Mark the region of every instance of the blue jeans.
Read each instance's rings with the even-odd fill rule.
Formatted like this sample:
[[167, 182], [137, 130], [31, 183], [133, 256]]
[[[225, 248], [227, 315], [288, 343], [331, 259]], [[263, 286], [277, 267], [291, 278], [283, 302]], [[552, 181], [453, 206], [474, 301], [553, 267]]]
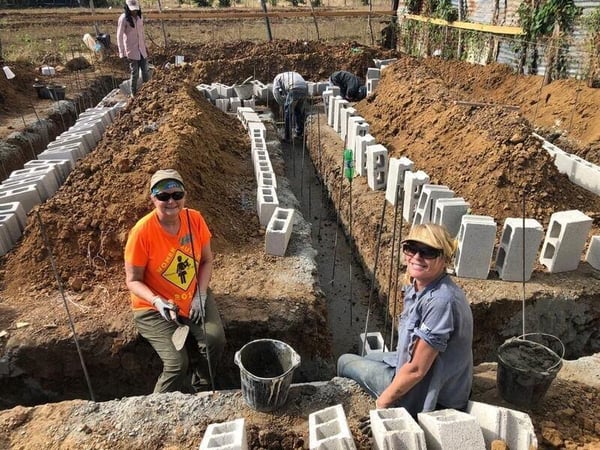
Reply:
[[295, 122], [295, 134], [300, 137], [304, 131], [304, 125], [306, 109], [306, 98], [308, 94], [307, 88], [293, 88], [289, 90], [285, 100], [284, 107], [285, 133], [284, 138], [288, 141], [291, 137], [292, 119], [292, 115]]
[[149, 81], [149, 72], [148, 63], [147, 59], [142, 56], [139, 60], [129, 60], [130, 69], [131, 91], [132, 95], [136, 94], [138, 89], [137, 85], [138, 83], [140, 68], [142, 73], [142, 81], [145, 82]]
[[395, 352], [374, 352], [363, 357], [353, 354], [344, 354], [339, 357], [337, 364], [337, 375], [341, 377], [346, 377], [354, 380], [373, 397], [376, 398], [390, 385], [395, 375], [396, 369], [383, 362], [383, 358], [395, 354]]

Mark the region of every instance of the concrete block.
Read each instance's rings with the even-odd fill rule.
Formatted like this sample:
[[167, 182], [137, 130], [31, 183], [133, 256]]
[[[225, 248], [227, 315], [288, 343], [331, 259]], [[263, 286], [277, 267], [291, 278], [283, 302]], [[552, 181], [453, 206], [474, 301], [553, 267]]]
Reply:
[[530, 418], [528, 414], [518, 411], [506, 408], [478, 402], [469, 401], [466, 412], [476, 419], [482, 431], [486, 447], [491, 449], [491, 443], [495, 440], [503, 440], [511, 450], [527, 450], [538, 447], [536, 434]]
[[[339, 87], [335, 86], [328, 86], [322, 94], [322, 97], [324, 105], [325, 111], [329, 111], [329, 106], [331, 103], [331, 99], [340, 96], [340, 91]], [[332, 126], [332, 123], [328, 125]]]
[[369, 131], [369, 124], [365, 120], [365, 119], [358, 115], [355, 115], [348, 118], [347, 130], [345, 142], [346, 142], [346, 148], [351, 149], [353, 153], [355, 160], [356, 152], [356, 136], [365, 136]]
[[359, 338], [359, 355], [368, 354], [376, 352], [387, 352], [388, 350], [385, 344], [383, 336], [380, 332], [368, 332], [366, 335], [366, 342], [365, 339], [365, 333], [360, 333]]
[[11, 249], [21, 236], [22, 232], [19, 221], [18, 217], [14, 214], [0, 214], [0, 224], [4, 225], [5, 230], [7, 231], [6, 235], [9, 239]]
[[74, 126], [83, 127], [89, 126], [95, 129], [100, 133], [101, 138], [106, 129], [106, 126], [100, 117], [83, 116], [77, 119]]
[[451, 409], [447, 409], [417, 414], [419, 424], [424, 431], [427, 448], [429, 450], [486, 450], [485, 443], [482, 431], [475, 417], [463, 412]]
[[522, 218], [507, 218], [504, 223], [495, 263], [500, 278], [506, 281], [525, 281], [529, 280], [533, 271], [534, 264], [544, 233], [542, 225], [536, 219], [525, 219], [524, 224]]
[[261, 226], [267, 226], [275, 210], [279, 205], [276, 189], [272, 187], [264, 186], [259, 186], [257, 189], [257, 212]]
[[24, 168], [43, 167], [54, 168], [60, 185], [62, 185], [70, 173], [73, 167], [73, 163], [68, 159], [40, 159], [36, 160], [30, 160], [24, 164]]
[[242, 100], [243, 106], [246, 107], [250, 107], [254, 108], [256, 104], [256, 100], [253, 98], [249, 99], [246, 99]]
[[236, 115], [239, 121], [243, 123], [244, 119], [244, 114], [249, 113], [255, 113], [254, 109], [246, 106], [241, 106], [237, 109], [236, 114]]
[[366, 81], [367, 92], [367, 96], [370, 96], [376, 89], [380, 80], [378, 79], [370, 79]]
[[278, 256], [284, 256], [293, 230], [294, 209], [287, 209], [276, 207], [274, 210], [268, 223], [265, 235], [265, 253]]
[[334, 106], [335, 108], [333, 120], [333, 128], [336, 133], [340, 134], [342, 127], [342, 110], [352, 107], [347, 100], [335, 98], [334, 101]]
[[330, 86], [328, 81], [319, 81], [321, 82], [317, 82], [317, 95], [322, 95]]
[[367, 134], [364, 136], [357, 136], [354, 156], [355, 162], [355, 172], [356, 176], [367, 176], [367, 147], [376, 144], [375, 138], [371, 134]]
[[379, 79], [381, 78], [380, 69], [378, 68], [373, 68], [371, 67], [367, 69], [366, 79]]
[[262, 139], [266, 139], [266, 129], [265, 125], [261, 122], [250, 122], [248, 125], [248, 130], [251, 138], [256, 137], [258, 136], [264, 138]]
[[261, 136], [262, 137], [255, 137], [251, 139], [251, 152], [253, 152], [256, 150], [262, 150], [267, 151], [267, 147], [265, 138]]
[[0, 214], [12, 214], [16, 215], [19, 225], [21, 231], [23, 231], [27, 223], [27, 215], [21, 203], [19, 202], [4, 202], [0, 204]]
[[[83, 129], [79, 130], [71, 130], [71, 129], [60, 134], [57, 138], [55, 142], [59, 142], [59, 145], [65, 144], [76, 140], [81, 139], [85, 140], [86, 153], [88, 153], [94, 149], [99, 139], [97, 139], [97, 134], [92, 130], [87, 130]], [[50, 143], [47, 148], [50, 148], [52, 143]]]
[[539, 260], [551, 273], [555, 273], [576, 270], [579, 264], [588, 234], [592, 224], [592, 219], [583, 213], [577, 210], [571, 210], [554, 213], [551, 217]]
[[342, 140], [344, 140], [344, 143], [347, 144], [348, 121], [350, 118], [358, 115], [357, 111], [353, 106], [349, 106], [340, 109], [340, 128], [339, 133]]
[[441, 185], [424, 184], [415, 209], [415, 214], [413, 220], [413, 224], [424, 224], [433, 222], [435, 206], [438, 199], [447, 198], [452, 198], [454, 195], [454, 191], [450, 190], [447, 186]]
[[114, 119], [114, 115], [113, 111], [111, 107], [101, 107], [97, 108], [89, 108], [87, 109], [79, 115], [78, 120], [83, 120], [91, 118], [101, 120], [105, 128], [112, 124]]
[[458, 235], [458, 247], [455, 257], [455, 272], [457, 276], [461, 277], [483, 279], [487, 279], [490, 267], [496, 233], [496, 223], [492, 217], [488, 216], [464, 215], [461, 221], [461, 225]]
[[388, 59], [373, 59], [373, 61], [376, 67], [381, 69], [381, 66], [384, 65], [389, 65], [397, 61], [397, 58], [392, 58]]
[[277, 183], [275, 174], [272, 172], [265, 171], [261, 171], [258, 175], [258, 179], [257, 183], [259, 187], [261, 186], [265, 186], [272, 187], [276, 189], [277, 187]]
[[242, 102], [240, 98], [233, 96], [235, 97], [230, 97], [230, 111], [235, 113], [236, 112], [238, 108], [242, 106]]
[[392, 450], [396, 449], [413, 450], [427, 450], [424, 432], [405, 408], [390, 408], [388, 409], [376, 409], [370, 411], [371, 430], [374, 443], [373, 448], [376, 450]]
[[405, 157], [399, 158], [390, 158], [388, 170], [386, 190], [386, 199], [393, 207], [398, 199], [403, 200], [404, 191], [403, 193], [405, 174], [408, 171], [412, 171], [414, 164], [411, 160]]
[[328, 121], [328, 125], [335, 129], [334, 124], [335, 119], [337, 112], [337, 103], [340, 101], [344, 101], [342, 97], [338, 95], [334, 96], [330, 96], [329, 98], [328, 109]]
[[[244, 128], [244, 129], [248, 130], [249, 124], [250, 123], [262, 123], [262, 121], [257, 113], [254, 112], [250, 113], [247, 112], [242, 115], [242, 119], [241, 122]], [[244, 108], [242, 107], [238, 107], [238, 111], [240, 108]]]
[[52, 195], [57, 190], [61, 183], [60, 175], [58, 171], [55, 167], [42, 165], [25, 168], [12, 171], [6, 181], [11, 181], [36, 176], [42, 176], [46, 177], [45, 184], [48, 188], [48, 192], [52, 191]]
[[102, 137], [101, 127], [97, 123], [87, 122], [79, 122], [81, 123], [76, 123], [69, 128], [66, 133], [72, 134], [82, 132], [89, 132], [93, 138], [93, 143], [92, 147], [93, 149]]
[[313, 97], [318, 95], [317, 83], [309, 81], [308, 83], [307, 81], [308, 96]]
[[91, 151], [95, 147], [91, 144], [93, 143], [93, 139], [87, 139], [85, 135], [69, 135], [63, 133], [54, 141], [49, 143], [46, 148], [46, 150], [53, 150], [56, 148], [76, 148], [78, 153], [77, 154], [79, 159], [84, 156]]
[[367, 146], [367, 182], [369, 187], [373, 190], [378, 190], [385, 189], [386, 185], [386, 178], [388, 166], [388, 151], [383, 145], [379, 144]]
[[28, 185], [30, 186], [18, 187], [0, 193], [0, 203], [17, 202], [21, 203], [26, 214], [29, 213], [34, 206], [42, 202], [37, 188], [33, 185]]
[[210, 424], [205, 431], [199, 450], [248, 450], [246, 429], [245, 428], [245, 419], [241, 418], [232, 421], [215, 424]]
[[[600, 270], [600, 235], [595, 235], [597, 236], [592, 236], [586, 255], [585, 260], [588, 263], [596, 270]], [[0, 209], [2, 206], [0, 204]]]
[[54, 181], [50, 175], [37, 175], [18, 179], [6, 179], [0, 186], [0, 192], [10, 191], [19, 188], [30, 186], [34, 186], [37, 191], [42, 202], [53, 196], [59, 186]]
[[251, 153], [254, 168], [255, 176], [256, 180], [258, 181], [258, 175], [261, 170], [261, 168], [270, 167], [272, 172], [273, 172], [271, 163], [269, 155], [267, 150], [256, 148], [254, 148]]
[[224, 112], [227, 112], [229, 108], [229, 98], [219, 98], [215, 100], [215, 106], [219, 109]]
[[591, 163], [575, 155], [573, 157], [574, 164], [572, 169], [572, 173], [569, 179], [576, 184], [600, 196], [600, 166]]
[[81, 150], [79, 145], [76, 144], [71, 146], [57, 146], [50, 149], [45, 150], [38, 155], [38, 160], [59, 160], [66, 159], [70, 161], [73, 167], [74, 167], [77, 160], [83, 157], [84, 154]]
[[218, 90], [216, 87], [206, 84], [198, 84], [197, 86], [196, 84], [196, 89], [204, 95], [206, 99], [210, 100], [213, 103], [218, 99], [220, 95]]
[[[12, 249], [12, 246], [10, 242], [9, 232], [5, 225], [0, 223], [0, 256], [4, 256], [7, 253]], [[0, 369], [0, 373], [2, 372]]]
[[462, 217], [469, 212], [470, 204], [461, 197], [457, 198], [454, 197], [450, 198], [441, 198], [436, 201], [433, 224], [434, 223], [444, 226], [452, 237], [456, 237], [459, 231]]
[[348, 426], [347, 421], [342, 405], [340, 404], [309, 414], [309, 449], [314, 450], [355, 450], [356, 448], [352, 435]]
[[430, 177], [423, 171], [420, 170], [416, 172], [409, 171], [405, 171], [404, 191], [403, 212], [402, 210], [403, 217], [407, 222], [412, 223], [415, 211], [416, 205], [420, 196], [423, 185], [429, 183]]

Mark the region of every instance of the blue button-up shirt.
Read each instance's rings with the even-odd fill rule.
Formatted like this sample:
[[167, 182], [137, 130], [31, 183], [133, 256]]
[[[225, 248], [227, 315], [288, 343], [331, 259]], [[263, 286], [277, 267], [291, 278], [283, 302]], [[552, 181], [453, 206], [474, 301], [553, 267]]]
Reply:
[[431, 411], [442, 406], [448, 408], [463, 409], [467, 404], [471, 389], [473, 373], [472, 340], [473, 332], [473, 321], [471, 309], [463, 291], [451, 279], [445, 274], [418, 293], [413, 285], [406, 289], [403, 311], [399, 319], [397, 351], [384, 359], [387, 364], [396, 368], [396, 374], [405, 363], [412, 360], [416, 339], [422, 339], [439, 352], [432, 366], [424, 378], [399, 400], [397, 406], [405, 407], [412, 415], [426, 411]]

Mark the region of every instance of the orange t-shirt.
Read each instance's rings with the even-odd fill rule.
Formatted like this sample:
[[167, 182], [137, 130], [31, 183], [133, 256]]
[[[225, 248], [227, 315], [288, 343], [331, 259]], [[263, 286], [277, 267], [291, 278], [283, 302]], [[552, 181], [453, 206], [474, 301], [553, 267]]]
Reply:
[[[196, 278], [196, 268], [201, 260], [201, 247], [210, 242], [211, 234], [202, 216], [198, 211], [190, 209], [183, 209], [179, 214], [181, 225], [177, 236], [169, 234], [161, 227], [155, 210], [140, 219], [130, 231], [125, 249], [125, 261], [131, 265], [145, 268], [143, 281], [155, 294], [173, 302], [178, 305], [181, 315], [188, 317], [192, 299], [197, 287]], [[132, 310], [154, 309], [152, 305], [145, 300], [131, 293]], [[190, 227], [188, 223], [188, 212], [189, 211]], [[193, 255], [197, 259], [194, 265]], [[190, 228], [193, 234], [190, 239]], [[191, 241], [194, 248], [192, 253]]]

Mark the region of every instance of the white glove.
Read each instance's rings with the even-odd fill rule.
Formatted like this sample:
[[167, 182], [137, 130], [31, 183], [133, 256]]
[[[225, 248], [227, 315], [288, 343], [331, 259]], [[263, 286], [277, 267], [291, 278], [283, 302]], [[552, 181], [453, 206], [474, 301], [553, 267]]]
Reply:
[[166, 321], [171, 321], [172, 319], [170, 312], [176, 309], [175, 305], [167, 301], [159, 296], [155, 296], [152, 300], [152, 304]]
[[207, 297], [207, 293], [201, 293], [197, 290], [193, 298], [190, 310], [190, 313], [189, 317], [192, 322], [198, 323], [203, 316], [204, 318], [205, 312], [205, 306]]

